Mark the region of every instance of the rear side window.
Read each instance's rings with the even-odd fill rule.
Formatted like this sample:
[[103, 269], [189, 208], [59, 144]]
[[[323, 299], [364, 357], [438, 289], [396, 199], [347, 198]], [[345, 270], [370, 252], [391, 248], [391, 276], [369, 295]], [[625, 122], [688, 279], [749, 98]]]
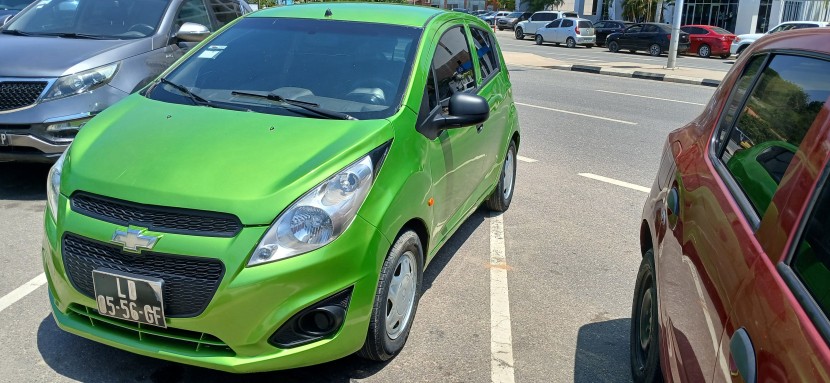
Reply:
[[592, 28], [594, 27], [591, 22], [586, 20], [583, 20], [578, 22], [578, 27], [581, 28]]
[[457, 92], [464, 92], [475, 88], [475, 78], [472, 59], [466, 35], [462, 26], [450, 28], [440, 39], [432, 63], [436, 78], [439, 100], [445, 100]]
[[532, 17], [534, 22], [535, 21], [550, 21], [555, 19], [555, 15], [550, 13], [537, 13]]
[[822, 60], [800, 56], [776, 55], [763, 70], [740, 111], [721, 149], [720, 159], [745, 195], [759, 217], [763, 217], [790, 163], [807, 132], [830, 94], [830, 63]]
[[827, 234], [830, 229], [830, 185], [825, 185], [816, 202], [803, 231], [801, 240], [796, 248], [791, 266], [795, 273], [826, 315], [830, 314], [830, 238]]
[[494, 47], [492, 35], [490, 33], [477, 28], [471, 28], [471, 33], [473, 37], [474, 43], [477, 53], [479, 65], [483, 82], [487, 80], [499, 70], [499, 60]]
[[642, 31], [643, 27], [642, 25], [637, 25], [630, 27], [624, 32], [631, 33], [637, 33]]
[[652, 25], [647, 25], [645, 26], [644, 26], [642, 31], [646, 33], [654, 33], [659, 32], [659, 30], [656, 26]]
[[566, 20], [562, 20], [562, 22], [561, 26], [564, 28], [573, 27], [573, 21], [569, 19], [564, 19]]
[[599, 22], [595, 24], [595, 28], [604, 28], [606, 27], [605, 22]]

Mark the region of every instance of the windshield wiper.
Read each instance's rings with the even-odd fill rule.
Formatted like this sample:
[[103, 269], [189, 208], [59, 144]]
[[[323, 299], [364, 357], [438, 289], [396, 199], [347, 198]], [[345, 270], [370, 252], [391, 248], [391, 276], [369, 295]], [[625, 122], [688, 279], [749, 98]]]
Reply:
[[21, 30], [11, 29], [6, 29], [1, 31], [0, 32], [0, 33], [13, 35], [22, 36], [35, 36], [38, 34], [34, 34], [20, 31]]
[[100, 40], [103, 39], [107, 39], [107, 37], [96, 35], [86, 34], [82, 33], [66, 32], [61, 33], [41, 33], [37, 35], [41, 36], [58, 37], [64, 38], [83, 39], [96, 39]]
[[251, 111], [246, 108], [217, 103], [206, 99], [196, 94], [191, 91], [186, 87], [168, 80], [165, 78], [160, 78], [159, 81], [160, 82], [170, 86], [179, 91], [185, 95], [196, 105], [240, 111]]
[[276, 102], [280, 104], [294, 106], [314, 113], [321, 116], [331, 119], [352, 120], [356, 120], [356, 118], [344, 113], [322, 108], [317, 104], [293, 99], [288, 99], [273, 93], [259, 93], [243, 91], [232, 91], [231, 95], [237, 95], [253, 97], [265, 99]]

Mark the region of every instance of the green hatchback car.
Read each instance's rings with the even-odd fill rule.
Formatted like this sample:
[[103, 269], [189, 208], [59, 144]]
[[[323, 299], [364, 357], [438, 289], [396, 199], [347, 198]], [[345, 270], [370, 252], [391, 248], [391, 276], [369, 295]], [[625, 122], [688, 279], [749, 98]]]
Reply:
[[154, 82], [93, 118], [49, 173], [43, 257], [54, 316], [60, 329], [137, 354], [232, 372], [276, 370], [316, 364], [354, 354], [379, 362], [395, 356], [403, 347], [412, 326], [422, 288], [423, 270], [450, 236], [483, 203], [496, 212], [508, 209], [514, 193], [519, 129], [507, 68], [492, 32], [484, 22], [472, 16], [425, 7], [339, 3], [291, 6], [264, 10], [235, 21], [202, 42]]

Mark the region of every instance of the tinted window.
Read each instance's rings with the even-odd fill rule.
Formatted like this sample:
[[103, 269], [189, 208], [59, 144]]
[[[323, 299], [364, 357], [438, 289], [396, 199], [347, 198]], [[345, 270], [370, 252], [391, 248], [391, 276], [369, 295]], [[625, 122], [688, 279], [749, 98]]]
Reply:
[[449, 98], [452, 94], [469, 90], [475, 88], [475, 78], [473, 68], [472, 60], [466, 36], [462, 27], [454, 27], [448, 31], [441, 37], [434, 55], [432, 64], [437, 81], [439, 99], [442, 100]]
[[583, 20], [578, 22], [578, 27], [581, 28], [592, 28], [594, 27], [590, 21]]
[[221, 27], [234, 20], [242, 14], [240, 4], [235, 0], [210, 0], [210, 4], [213, 12], [218, 22], [218, 27]]
[[492, 35], [488, 32], [475, 28], [471, 28], [471, 33], [473, 37], [475, 46], [477, 53], [482, 79], [486, 79], [499, 70], [499, 63], [493, 43]]
[[642, 25], [634, 25], [625, 30], [626, 33], [637, 33], [642, 31], [643, 27]]
[[556, 20], [552, 22], [548, 24], [547, 24], [546, 28], [557, 28], [561, 24], [561, 20]]
[[565, 12], [563, 17], [577, 17], [579, 16], [575, 13], [571, 12]]
[[830, 315], [830, 238], [827, 234], [830, 229], [830, 185], [825, 184], [823, 190], [820, 194], [805, 226], [801, 240], [796, 248], [791, 266], [796, 274], [819, 305], [826, 315]]
[[565, 28], [569, 27], [573, 27], [574, 23], [573, 24], [573, 20], [568, 19], [564, 19], [563, 21], [562, 19], [561, 27], [565, 27]]
[[15, 30], [34, 35], [67, 34], [71, 33], [91, 35], [111, 39], [132, 39], [145, 37], [155, 34], [163, 14], [168, 4], [168, 0], [40, 0], [37, 5], [21, 13], [6, 29]]
[[807, 131], [830, 95], [830, 63], [822, 60], [795, 56], [778, 55], [773, 57], [768, 67], [764, 69], [746, 101], [729, 135], [720, 158], [743, 191], [759, 216], [763, 216], [781, 180]]
[[196, 23], [207, 27], [212, 30], [207, 9], [202, 1], [203, 0], [186, 0], [182, 3], [175, 20], [174, 31], [176, 31], [186, 22]]
[[556, 19], [555, 14], [549, 13], [538, 13], [533, 16], [534, 21], [550, 21]]
[[594, 23], [595, 28], [604, 28], [606, 27], [606, 23], [604, 22], [599, 22], [595, 24]]
[[30, 0], [4, 0], [0, 5], [0, 10], [21, 10], [27, 6], [33, 1]]
[[659, 32], [659, 30], [656, 26], [652, 25], [646, 25], [645, 27], [644, 25], [642, 32], [649, 33], [654, 33]]
[[[744, 72], [734, 87], [732, 98], [726, 107], [721, 124], [721, 130], [719, 134], [718, 142], [724, 143], [729, 132], [734, 122], [736, 116], [747, 92], [765, 59], [765, 56], [759, 56], [752, 58], [751, 62], [744, 68]], [[723, 149], [719, 147], [718, 153]]]
[[690, 27], [680, 27], [681, 31], [691, 34], [695, 33], [693, 31], [694, 28]]

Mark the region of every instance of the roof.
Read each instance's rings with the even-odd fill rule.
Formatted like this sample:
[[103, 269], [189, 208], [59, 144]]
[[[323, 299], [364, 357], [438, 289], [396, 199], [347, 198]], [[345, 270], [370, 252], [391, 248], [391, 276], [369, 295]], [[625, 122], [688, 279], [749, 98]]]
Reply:
[[437, 8], [399, 4], [353, 3], [313, 3], [269, 8], [252, 14], [248, 17], [304, 18], [309, 19], [325, 19], [326, 10], [331, 10], [331, 20], [384, 23], [416, 27], [423, 27], [430, 18], [446, 12]]

